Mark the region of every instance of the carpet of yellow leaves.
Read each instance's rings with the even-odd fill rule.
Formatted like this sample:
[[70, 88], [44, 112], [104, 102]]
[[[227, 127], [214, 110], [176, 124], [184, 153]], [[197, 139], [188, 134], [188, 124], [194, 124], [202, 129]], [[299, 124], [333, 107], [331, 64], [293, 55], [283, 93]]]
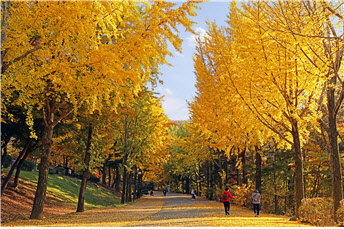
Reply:
[[170, 193], [164, 197], [161, 193], [156, 192], [154, 197], [146, 196], [136, 201], [136, 203], [120, 208], [111, 208], [90, 210], [83, 213], [71, 213], [66, 215], [60, 216], [47, 217], [42, 220], [21, 220], [9, 223], [5, 223], [1, 225], [2, 227], [19, 226], [46, 226], [79, 227], [137, 227], [185, 227], [189, 226], [194, 227], [295, 227], [310, 226], [310, 225], [289, 221], [289, 217], [266, 214], [262, 211], [260, 217], [254, 217], [253, 211], [248, 210], [237, 206], [231, 206], [230, 215], [226, 216], [224, 213], [223, 204], [201, 198], [197, 198], [194, 202], [188, 195]]

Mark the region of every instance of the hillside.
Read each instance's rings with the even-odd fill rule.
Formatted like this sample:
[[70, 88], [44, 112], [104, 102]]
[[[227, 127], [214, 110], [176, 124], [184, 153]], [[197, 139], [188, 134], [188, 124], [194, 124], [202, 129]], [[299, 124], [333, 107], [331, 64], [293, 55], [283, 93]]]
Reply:
[[[7, 189], [1, 199], [1, 223], [22, 219], [28, 219], [30, 215], [33, 202], [38, 174], [37, 172], [30, 172], [22, 171], [19, 187], [15, 190], [11, 187]], [[53, 175], [49, 175], [47, 197], [43, 216], [46, 217], [54, 215], [63, 215], [69, 213], [75, 212], [77, 204], [80, 184], [80, 180], [74, 178], [63, 176]], [[120, 199], [118, 195], [110, 189], [94, 183], [89, 182], [87, 185], [85, 200], [85, 210], [115, 206], [119, 205]], [[6, 168], [4, 172], [8, 171]]]

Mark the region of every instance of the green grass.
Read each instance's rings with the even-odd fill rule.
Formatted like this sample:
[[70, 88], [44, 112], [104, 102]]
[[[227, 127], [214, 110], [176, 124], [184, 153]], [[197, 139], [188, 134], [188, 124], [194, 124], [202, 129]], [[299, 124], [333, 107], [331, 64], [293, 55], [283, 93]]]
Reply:
[[[49, 175], [48, 180], [48, 192], [58, 198], [68, 203], [77, 204], [81, 181], [80, 179], [65, 176], [55, 175]], [[87, 209], [105, 207], [116, 206], [120, 204], [120, 197], [116, 195], [109, 190], [104, 188], [101, 186], [91, 182], [88, 182], [87, 184], [85, 196], [85, 206]], [[38, 176], [38, 172], [21, 171], [20, 178], [31, 182], [37, 185]], [[8, 173], [9, 169], [4, 168], [3, 172]]]

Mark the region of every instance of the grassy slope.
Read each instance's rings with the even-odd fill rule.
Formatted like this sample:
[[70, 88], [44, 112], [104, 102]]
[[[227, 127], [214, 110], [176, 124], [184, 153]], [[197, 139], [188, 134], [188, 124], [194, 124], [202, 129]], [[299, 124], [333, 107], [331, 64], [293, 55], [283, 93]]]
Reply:
[[[49, 173], [48, 184], [48, 192], [57, 198], [69, 203], [77, 204], [81, 180], [67, 176], [51, 175]], [[102, 207], [107, 207], [120, 204], [120, 197], [116, 196], [113, 192], [101, 186], [91, 182], [87, 183], [85, 198], [85, 207], [88, 209]], [[38, 172], [33, 172], [21, 171], [20, 176], [23, 179], [31, 182], [36, 184], [38, 179]], [[5, 174], [10, 169], [4, 169]]]

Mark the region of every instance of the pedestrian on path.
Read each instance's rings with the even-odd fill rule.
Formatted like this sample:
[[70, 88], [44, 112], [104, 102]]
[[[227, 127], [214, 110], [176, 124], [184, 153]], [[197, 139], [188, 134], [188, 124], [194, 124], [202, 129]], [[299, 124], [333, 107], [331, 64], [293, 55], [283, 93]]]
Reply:
[[261, 194], [260, 194], [258, 189], [256, 189], [252, 194], [252, 201], [255, 217], [259, 217], [260, 204]]
[[225, 191], [222, 195], [222, 202], [224, 203], [225, 213], [227, 215], [229, 215], [230, 204], [230, 200], [229, 198], [235, 199], [230, 193], [228, 190], [230, 189], [227, 187], [226, 186]]
[[191, 192], [192, 198], [192, 200], [196, 200], [195, 199], [196, 194], [194, 189], [193, 188]]

